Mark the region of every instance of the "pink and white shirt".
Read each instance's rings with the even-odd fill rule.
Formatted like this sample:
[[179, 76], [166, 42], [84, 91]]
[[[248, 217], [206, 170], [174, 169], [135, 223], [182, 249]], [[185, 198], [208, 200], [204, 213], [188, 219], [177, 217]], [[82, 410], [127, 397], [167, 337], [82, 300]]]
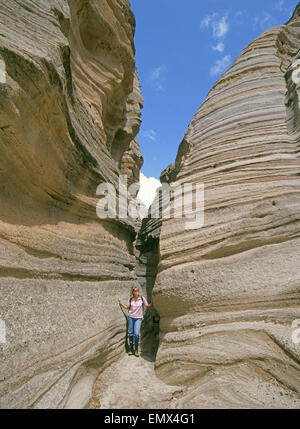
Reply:
[[[128, 299], [127, 306], [131, 305], [129, 310], [128, 315], [129, 316], [133, 318], [143, 318], [143, 315], [142, 300], [140, 296], [137, 301], [135, 298], [132, 298], [131, 300], [131, 304]], [[147, 300], [143, 297], [143, 301], [145, 306], [146, 306], [147, 308], [148, 304]]]

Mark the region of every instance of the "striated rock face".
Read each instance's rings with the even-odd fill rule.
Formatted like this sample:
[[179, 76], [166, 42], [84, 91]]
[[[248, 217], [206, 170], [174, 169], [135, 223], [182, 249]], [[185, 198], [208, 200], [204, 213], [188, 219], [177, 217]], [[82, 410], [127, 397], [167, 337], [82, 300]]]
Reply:
[[130, 183], [136, 181], [143, 161], [136, 138], [141, 118], [140, 112], [143, 102], [135, 66], [133, 41], [135, 22], [128, 0], [100, 0], [87, 2], [83, 0], [17, 0], [0, 1], [0, 58], [6, 69], [6, 82], [0, 82], [0, 318], [6, 322], [6, 344], [0, 344], [0, 407], [81, 407], [87, 404], [92, 385], [101, 367], [105, 368], [123, 352], [124, 318], [118, 307], [117, 298], [127, 299], [130, 286], [139, 285], [134, 270], [135, 258], [132, 245], [135, 235], [135, 225], [126, 221], [102, 221], [96, 217], [97, 187], [103, 181], [117, 185], [119, 173], [128, 174]]
[[[162, 173], [160, 180], [174, 184], [205, 183], [205, 225], [200, 229], [186, 230], [186, 219], [146, 219], [141, 223], [128, 220], [101, 220], [96, 216], [97, 188], [100, 183], [109, 182], [117, 187], [120, 174], [128, 175], [128, 185], [137, 182], [143, 160], [136, 137], [140, 125], [143, 100], [135, 64], [133, 39], [135, 22], [128, 0], [7, 0], [0, 2], [0, 67], [6, 71], [0, 75], [0, 318], [6, 324], [6, 343], [0, 345], [0, 408], [55, 408], [129, 406], [128, 391], [137, 396], [140, 406], [180, 408], [249, 407], [299, 407], [299, 345], [292, 341], [293, 321], [300, 318], [300, 244], [299, 141], [300, 137], [299, 68], [300, 9], [298, 5], [290, 22], [266, 32], [247, 47], [212, 89], [192, 121], [178, 151], [177, 160]], [[130, 287], [138, 285], [149, 300], [153, 290], [155, 308], [146, 313], [142, 337], [142, 348], [148, 360], [140, 360], [137, 368], [124, 353], [124, 318], [116, 299], [126, 300]], [[127, 388], [128, 373], [139, 368], [139, 382]], [[93, 387], [104, 391], [105, 400], [89, 402]]]
[[162, 180], [180, 185], [186, 182], [205, 184], [205, 227], [187, 231], [184, 219], [163, 219], [160, 240], [160, 260], [154, 290], [154, 303], [160, 314], [161, 337], [156, 362], [156, 373], [165, 383], [185, 386], [184, 392], [178, 400], [177, 406], [190, 408], [219, 407], [300, 407], [299, 346], [292, 341], [292, 322], [300, 317], [300, 170], [299, 149], [300, 145], [299, 86], [293, 80], [294, 63], [299, 59], [300, 21], [299, 5], [291, 20], [286, 24], [267, 31], [246, 47], [230, 68], [213, 87], [192, 121], [178, 152], [177, 161], [162, 173]]

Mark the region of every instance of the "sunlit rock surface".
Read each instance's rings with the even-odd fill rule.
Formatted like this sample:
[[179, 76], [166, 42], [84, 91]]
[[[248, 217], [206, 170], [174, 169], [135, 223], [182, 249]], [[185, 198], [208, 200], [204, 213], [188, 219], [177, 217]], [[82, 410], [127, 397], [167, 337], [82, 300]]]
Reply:
[[156, 360], [156, 375], [169, 384], [185, 386], [184, 392], [178, 399], [177, 406], [189, 408], [218, 407], [300, 407], [299, 346], [292, 341], [292, 322], [300, 317], [300, 170], [299, 147], [300, 118], [299, 111], [299, 85], [293, 82], [295, 60], [299, 60], [300, 36], [300, 10], [298, 6], [291, 20], [286, 24], [267, 31], [246, 47], [230, 68], [217, 82], [192, 120], [178, 152], [177, 161], [163, 172], [161, 179], [181, 186], [185, 182], [205, 184], [205, 222], [203, 228], [186, 230], [186, 219], [163, 219], [160, 240], [160, 260], [154, 290], [154, 303], [160, 314], [160, 344]]
[[127, 0], [101, 0], [88, 2], [81, 0], [19, 0], [0, 1], [0, 58], [5, 64], [7, 82], [0, 83], [0, 317], [6, 324], [6, 344], [0, 344], [0, 404], [2, 408], [81, 407], [86, 405], [99, 368], [105, 368], [123, 353], [124, 319], [117, 302], [118, 297], [125, 301], [131, 286], [139, 285], [134, 271], [135, 259], [132, 245], [136, 233], [134, 223], [127, 221], [101, 221], [96, 215], [97, 185], [107, 181], [117, 186], [120, 173], [127, 174], [129, 184], [136, 181], [143, 161], [136, 138], [141, 118], [140, 112], [143, 102], [135, 66], [133, 41], [135, 20]]
[[[141, 223], [128, 220], [100, 220], [96, 215], [98, 184], [108, 181], [117, 187], [120, 175], [128, 175], [128, 185], [137, 182], [143, 160], [136, 137], [141, 119], [142, 96], [135, 66], [133, 41], [135, 22], [128, 0], [67, 0], [16, 1], [0, 1], [0, 66], [6, 70], [0, 84], [0, 318], [6, 322], [6, 344], [0, 344], [0, 408], [34, 408], [129, 407], [132, 394], [139, 406], [181, 408], [248, 407], [299, 408], [299, 345], [292, 341], [292, 322], [300, 318], [299, 302], [300, 266], [299, 134], [300, 130], [298, 59], [300, 28], [299, 5], [289, 22], [266, 32], [247, 47], [212, 89], [192, 121], [179, 148], [176, 162], [162, 173], [161, 180], [178, 185], [185, 183], [205, 183], [205, 223], [203, 228], [187, 230], [186, 219], [147, 219]], [[117, 304], [117, 297], [126, 302], [130, 287], [138, 285], [149, 300], [153, 290], [155, 308], [146, 313], [141, 342], [144, 355], [136, 366], [131, 358], [124, 355], [124, 317]], [[139, 381], [128, 388], [128, 376], [134, 369], [138, 371]], [[160, 345], [157, 337], [160, 319]]]

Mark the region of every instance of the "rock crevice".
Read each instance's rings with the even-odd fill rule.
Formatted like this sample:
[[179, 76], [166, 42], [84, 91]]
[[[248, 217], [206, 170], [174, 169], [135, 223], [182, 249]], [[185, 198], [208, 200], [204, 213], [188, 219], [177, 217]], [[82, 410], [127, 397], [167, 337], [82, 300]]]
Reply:
[[[300, 318], [299, 273], [300, 236], [299, 85], [298, 77], [300, 25], [299, 4], [288, 23], [267, 31], [246, 47], [228, 70], [216, 83], [192, 120], [178, 150], [176, 160], [161, 173], [161, 183], [203, 183], [205, 187], [205, 223], [201, 229], [187, 230], [184, 218], [145, 219], [141, 222], [128, 219], [99, 219], [96, 214], [98, 184], [108, 182], [117, 188], [120, 175], [126, 173], [129, 185], [138, 181], [143, 160], [137, 140], [143, 102], [134, 56], [135, 20], [128, 0], [67, 0], [16, 1], [0, 2], [0, 59], [5, 63], [6, 83], [0, 83], [0, 298], [0, 318], [6, 322], [6, 343], [0, 345], [0, 408], [40, 408], [129, 407], [131, 394], [139, 400], [134, 406], [181, 408], [299, 408], [299, 350], [292, 340], [292, 322]], [[138, 285], [149, 300], [153, 296], [154, 308], [146, 312], [141, 338], [143, 355], [137, 368], [124, 353], [125, 323], [116, 299], [126, 302], [130, 288]], [[127, 391], [129, 371], [140, 370], [141, 379]]]

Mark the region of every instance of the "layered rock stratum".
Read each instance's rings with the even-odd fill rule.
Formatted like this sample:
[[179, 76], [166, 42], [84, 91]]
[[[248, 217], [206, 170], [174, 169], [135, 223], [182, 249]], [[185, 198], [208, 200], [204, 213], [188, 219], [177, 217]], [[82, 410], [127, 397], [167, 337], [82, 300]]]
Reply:
[[[227, 72], [217, 81], [193, 119], [179, 148], [176, 161], [161, 174], [161, 181], [176, 186], [188, 183], [205, 184], [204, 227], [188, 230], [185, 218], [144, 219], [142, 223], [129, 219], [99, 219], [96, 214], [98, 184], [109, 182], [117, 188], [120, 175], [127, 175], [129, 184], [137, 182], [143, 160], [136, 137], [140, 126], [143, 101], [134, 58], [134, 37], [135, 21], [128, 0], [21, 0], [0, 0], [0, 66], [5, 68], [5, 81], [0, 73], [0, 318], [6, 323], [6, 343], [0, 345], [0, 408], [134, 408], [139, 407], [160, 408], [299, 408], [299, 345], [292, 338], [292, 323], [300, 318], [299, 138], [300, 134], [299, 77], [296, 72], [299, 65], [300, 11], [299, 4], [289, 22], [267, 31], [246, 47]], [[119, 297], [125, 302], [131, 287], [139, 285], [149, 300], [153, 294], [154, 309], [146, 313], [142, 334], [142, 358], [124, 356], [125, 320], [116, 302]], [[137, 383], [129, 383], [131, 371], [139, 371]]]
[[140, 126], [142, 99], [135, 64], [133, 43], [135, 20], [127, 0], [68, 1], [62, 0], [0, 0], [0, 58], [6, 69], [6, 81], [0, 83], [0, 187], [1, 191], [0, 218], [0, 317], [6, 323], [6, 344], [0, 344], [0, 403], [2, 408], [43, 408], [82, 407], [87, 403], [92, 386], [100, 368], [108, 366], [123, 353], [124, 319], [116, 299], [125, 300], [131, 287], [138, 285], [133, 244], [137, 226], [130, 220], [101, 220], [96, 216], [97, 186], [107, 181], [117, 188], [120, 173], [127, 174], [129, 184], [139, 180], [139, 171], [143, 161], [136, 137]]
[[163, 219], [160, 237], [160, 259], [154, 289], [154, 303], [160, 315], [161, 339], [155, 366], [156, 375], [166, 383], [185, 386], [184, 392], [178, 400], [177, 406], [186, 408], [219, 407], [300, 407], [299, 385], [300, 354], [299, 345], [292, 340], [292, 323], [300, 318], [300, 165], [299, 78], [297, 72], [299, 65], [300, 5], [286, 24], [268, 30], [245, 48], [227, 71], [217, 82], [192, 120], [178, 151], [177, 160], [162, 173], [161, 180], [179, 186], [185, 183], [204, 183], [204, 227], [195, 229], [186, 229], [186, 219]]

